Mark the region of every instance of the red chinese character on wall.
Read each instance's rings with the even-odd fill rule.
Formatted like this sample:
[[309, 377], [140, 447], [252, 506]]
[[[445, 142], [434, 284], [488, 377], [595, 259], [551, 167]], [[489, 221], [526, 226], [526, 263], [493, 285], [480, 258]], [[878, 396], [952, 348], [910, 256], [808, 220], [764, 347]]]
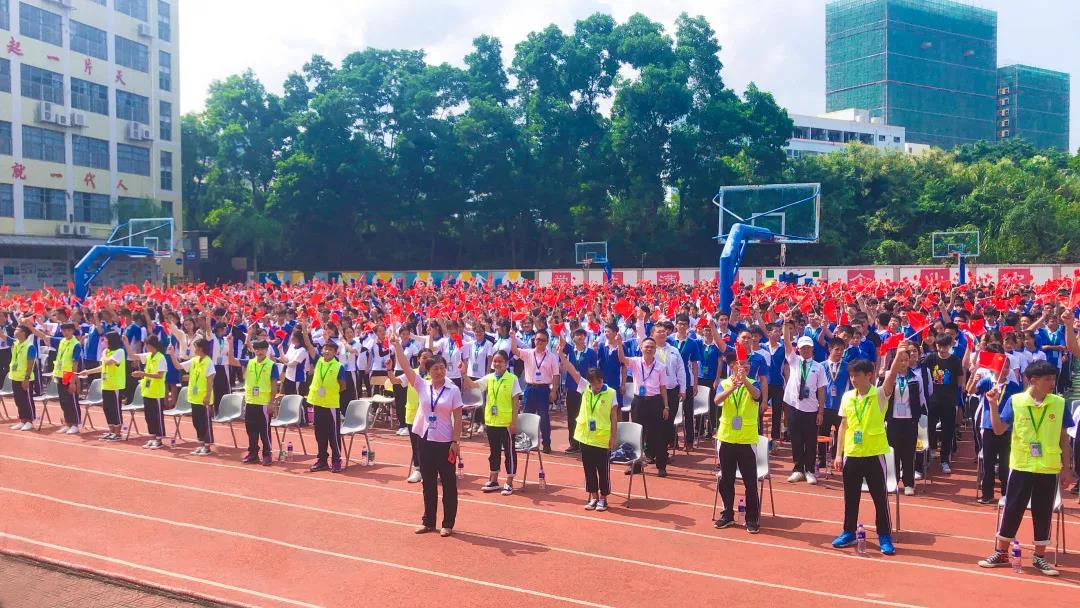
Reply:
[[95, 174], [91, 172], [87, 172], [84, 178], [84, 184], [96, 190], [95, 178], [96, 178]]
[[23, 56], [23, 52], [21, 48], [21, 43], [12, 36], [7, 44], [7, 50], [8, 54], [14, 54], [19, 56]]
[[89, 58], [84, 58], [84, 72], [87, 74], [92, 74], [93, 66], [93, 61]]
[[26, 180], [26, 167], [22, 164], [17, 162], [12, 165], [12, 178]]
[[114, 81], [123, 85], [126, 86], [126, 83], [124, 79], [122, 70], [117, 69]]
[[117, 184], [117, 188], [120, 189], [124, 190], [125, 192], [128, 191], [128, 188], [124, 183], [123, 179], [120, 179]]

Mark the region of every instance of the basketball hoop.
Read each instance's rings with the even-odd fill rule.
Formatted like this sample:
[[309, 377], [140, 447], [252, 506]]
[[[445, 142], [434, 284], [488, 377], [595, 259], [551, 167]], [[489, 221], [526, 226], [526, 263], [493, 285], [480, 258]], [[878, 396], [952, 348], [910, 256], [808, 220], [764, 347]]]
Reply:
[[593, 262], [593, 258], [592, 257], [588, 257], [584, 259], [583, 259], [582, 263], [584, 268], [587, 269], [591, 266]]

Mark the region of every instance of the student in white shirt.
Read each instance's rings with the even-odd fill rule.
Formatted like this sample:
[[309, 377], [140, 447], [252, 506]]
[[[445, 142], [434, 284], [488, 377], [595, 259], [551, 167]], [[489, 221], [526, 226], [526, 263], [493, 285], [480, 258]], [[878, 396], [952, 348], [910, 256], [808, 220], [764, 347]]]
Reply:
[[533, 348], [519, 348], [517, 339], [511, 334], [510, 341], [512, 353], [524, 362], [522, 378], [525, 383], [522, 412], [539, 414], [541, 420], [540, 424], [542, 447], [544, 453], [551, 454], [550, 404], [556, 400], [559, 386], [561, 363], [557, 354], [551, 353], [548, 349], [549, 337], [545, 329], [533, 334]]
[[[409, 432], [405, 418], [406, 414], [407, 386], [395, 383], [392, 387], [397, 418], [399, 427], [395, 433], [400, 436], [407, 436]], [[398, 330], [402, 349], [408, 361], [412, 362], [416, 359], [419, 353], [424, 347], [424, 343], [412, 336], [411, 326], [403, 324]], [[400, 375], [403, 371], [399, 363], [395, 361], [394, 366], [394, 375]], [[428, 350], [435, 354], [439, 354], [429, 344]], [[428, 342], [432, 340], [429, 335]]]
[[792, 483], [804, 480], [813, 486], [817, 483], [815, 464], [817, 449], [817, 430], [824, 418], [825, 390], [828, 384], [824, 367], [813, 359], [814, 351], [814, 339], [804, 335], [793, 344], [794, 323], [788, 314], [784, 320], [784, 341], [789, 371], [783, 399], [787, 405], [793, 463], [793, 472], [787, 481]]

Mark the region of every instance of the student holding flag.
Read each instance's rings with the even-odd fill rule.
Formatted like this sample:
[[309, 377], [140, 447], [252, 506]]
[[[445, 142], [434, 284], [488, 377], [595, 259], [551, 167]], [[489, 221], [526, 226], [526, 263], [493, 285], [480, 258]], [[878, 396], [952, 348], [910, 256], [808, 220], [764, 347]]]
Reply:
[[998, 403], [1006, 403], [1011, 396], [1022, 391], [1024, 387], [1011, 379], [1007, 358], [1001, 345], [996, 343], [989, 343], [978, 355], [978, 378], [971, 392], [980, 396], [979, 402], [975, 414], [981, 449], [980, 472], [980, 494], [977, 500], [978, 504], [994, 504], [994, 473], [996, 468], [1001, 487], [1002, 496], [1006, 494], [1009, 469], [1011, 438], [1011, 426], [1002, 433], [996, 433], [992, 424], [991, 405], [986, 395], [992, 390], [998, 390], [999, 394]]
[[715, 437], [718, 441], [718, 459], [721, 467], [718, 482], [724, 508], [720, 518], [713, 526], [719, 530], [734, 525], [734, 488], [736, 467], [743, 480], [746, 503], [746, 529], [751, 535], [759, 532], [760, 512], [760, 498], [758, 494], [758, 478], [756, 454], [758, 435], [753, 421], [757, 420], [761, 387], [749, 374], [749, 364], [745, 358], [739, 359], [735, 353], [729, 352], [724, 356], [733, 374], [719, 383], [719, 391], [714, 398], [715, 405], [723, 405]]
[[77, 377], [76, 362], [81, 360], [82, 348], [78, 339], [74, 337], [76, 327], [74, 323], [66, 322], [60, 325], [62, 337], [57, 346], [53, 369], [53, 380], [58, 383], [58, 397], [63, 414], [63, 423], [57, 434], [78, 434], [81, 421], [80, 409], [78, 401], [79, 389], [79, 383]]

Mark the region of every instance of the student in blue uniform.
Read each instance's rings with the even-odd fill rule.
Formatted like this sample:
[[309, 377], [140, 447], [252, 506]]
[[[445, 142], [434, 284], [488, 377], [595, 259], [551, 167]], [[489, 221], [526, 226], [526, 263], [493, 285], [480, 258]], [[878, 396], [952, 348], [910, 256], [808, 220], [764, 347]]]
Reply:
[[[584, 329], [578, 328], [572, 332], [572, 344], [563, 343], [562, 338], [558, 338], [558, 342], [563, 344], [562, 354], [566, 356], [569, 362], [577, 372], [579, 376], [586, 376], [589, 370], [598, 367], [598, 360], [597, 351], [587, 347], [586, 340], [587, 335]], [[571, 374], [567, 374], [564, 383], [566, 398], [569, 446], [564, 452], [569, 453], [581, 452], [580, 446], [575, 438], [576, 429], [575, 425], [582, 400], [582, 393], [578, 392], [578, 383]]]

